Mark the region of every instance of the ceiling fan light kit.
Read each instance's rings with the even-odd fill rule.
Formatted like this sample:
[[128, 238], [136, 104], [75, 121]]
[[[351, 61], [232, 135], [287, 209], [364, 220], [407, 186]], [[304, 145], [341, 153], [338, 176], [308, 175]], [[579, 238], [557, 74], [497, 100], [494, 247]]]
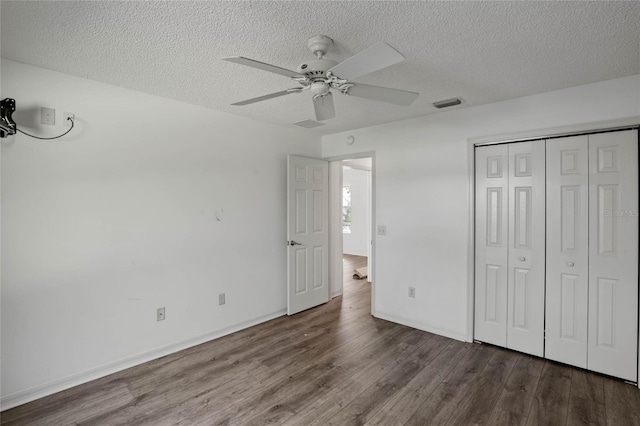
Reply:
[[333, 44], [333, 40], [327, 36], [319, 35], [310, 38], [307, 43], [308, 48], [316, 57], [299, 65], [295, 71], [290, 70], [243, 57], [229, 57], [224, 60], [290, 77], [301, 86], [231, 104], [233, 105], [246, 105], [306, 90], [311, 92], [317, 121], [327, 120], [335, 117], [335, 110], [332, 97], [332, 89], [342, 94], [405, 106], [410, 105], [418, 97], [419, 93], [377, 86], [361, 84], [351, 80], [400, 62], [405, 59], [402, 54], [386, 43], [380, 42], [339, 63], [324, 57]]

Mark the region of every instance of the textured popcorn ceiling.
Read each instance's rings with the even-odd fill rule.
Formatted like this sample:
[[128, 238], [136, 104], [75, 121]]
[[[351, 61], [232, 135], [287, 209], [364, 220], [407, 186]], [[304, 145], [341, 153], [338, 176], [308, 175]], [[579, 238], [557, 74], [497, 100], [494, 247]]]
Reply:
[[355, 81], [421, 92], [417, 101], [408, 108], [334, 94], [337, 117], [308, 132], [325, 134], [438, 112], [430, 103], [458, 96], [465, 101], [461, 108], [640, 73], [640, 2], [359, 2], [351, 1], [239, 2], [193, 2], [85, 1], [53, 2], [1, 1], [1, 53], [4, 58], [286, 126], [315, 117], [309, 92], [294, 94], [247, 106], [229, 106], [233, 103], [298, 85], [285, 77], [223, 61], [222, 57], [240, 55], [290, 69], [312, 57], [305, 44], [308, 37], [321, 34], [331, 37], [336, 44], [326, 57], [340, 61], [379, 41], [386, 41], [404, 54], [406, 61]]

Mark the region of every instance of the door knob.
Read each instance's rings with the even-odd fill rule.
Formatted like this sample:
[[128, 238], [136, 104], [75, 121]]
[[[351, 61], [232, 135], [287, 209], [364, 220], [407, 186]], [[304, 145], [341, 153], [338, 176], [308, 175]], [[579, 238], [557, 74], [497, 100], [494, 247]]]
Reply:
[[574, 266], [574, 262], [567, 262], [567, 264], [569, 267], [573, 267]]
[[519, 259], [520, 261], [524, 261], [527, 259], [524, 257], [520, 257]]
[[293, 246], [298, 245], [302, 245], [302, 244], [298, 242], [291, 240], [293, 241], [288, 242], [288, 245]]

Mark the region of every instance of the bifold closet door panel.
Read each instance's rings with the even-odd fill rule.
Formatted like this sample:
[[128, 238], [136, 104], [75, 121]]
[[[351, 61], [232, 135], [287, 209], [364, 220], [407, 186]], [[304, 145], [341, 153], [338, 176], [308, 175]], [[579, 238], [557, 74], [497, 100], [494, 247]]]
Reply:
[[508, 301], [507, 306], [507, 348], [543, 357], [544, 341], [545, 250], [545, 145], [543, 141], [513, 143], [508, 145], [509, 169], [509, 193], [508, 197], [509, 209], [508, 215], [509, 219], [508, 275], [507, 288]]
[[546, 268], [546, 320], [545, 357], [554, 360], [587, 369], [587, 331], [589, 267], [588, 214], [589, 199], [588, 186], [589, 173], [588, 146], [588, 135], [547, 140], [546, 144], [547, 216], [546, 227], [547, 231]]
[[637, 381], [638, 318], [638, 130], [630, 130], [589, 135], [589, 274], [588, 369], [633, 381]]
[[506, 145], [476, 147], [476, 221], [475, 250], [476, 254], [475, 269], [475, 305], [474, 338], [481, 341], [505, 347], [506, 343], [507, 305], [507, 246], [508, 242], [507, 225], [508, 203], [507, 199], [508, 183], [508, 149]]

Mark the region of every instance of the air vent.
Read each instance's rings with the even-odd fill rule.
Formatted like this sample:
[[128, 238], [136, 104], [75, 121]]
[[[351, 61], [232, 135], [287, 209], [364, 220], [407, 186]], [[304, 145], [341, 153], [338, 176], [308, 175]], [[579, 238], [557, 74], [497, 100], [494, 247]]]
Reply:
[[452, 98], [454, 99], [449, 99], [436, 102], [435, 101], [432, 105], [436, 108], [440, 109], [458, 105], [462, 104], [462, 100], [458, 98]]
[[323, 123], [311, 120], [306, 120], [294, 123], [293, 124], [295, 125], [306, 128], [312, 128], [320, 126], [325, 125], [325, 123]]

